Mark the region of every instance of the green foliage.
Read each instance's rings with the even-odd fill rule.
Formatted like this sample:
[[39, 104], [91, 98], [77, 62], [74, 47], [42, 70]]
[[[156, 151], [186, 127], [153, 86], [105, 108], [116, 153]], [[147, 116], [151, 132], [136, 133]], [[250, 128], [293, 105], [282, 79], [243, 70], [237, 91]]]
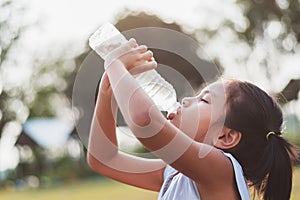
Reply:
[[56, 177], [60, 179], [64, 182], [68, 182], [76, 180], [81, 178], [95, 175], [92, 171], [87, 164], [85, 159], [75, 159], [71, 157], [66, 155], [57, 160], [50, 163], [48, 164], [51, 165], [50, 169], [44, 172], [43, 175], [49, 177], [53, 178], [52, 179]]
[[249, 25], [247, 29], [242, 35], [246, 36], [248, 42], [252, 43], [257, 36], [264, 37], [264, 31], [266, 30], [268, 23], [272, 21], [276, 21], [280, 22], [282, 26], [282, 30], [280, 34], [276, 39], [279, 48], [286, 50], [282, 44], [282, 41], [291, 34], [295, 36], [296, 39], [299, 43], [300, 39], [300, 26], [299, 28], [300, 20], [300, 2], [297, 0], [290, 0], [292, 1], [284, 0], [280, 1], [270, 0], [239, 0], [238, 3], [243, 7], [245, 11], [245, 15], [249, 21]]
[[[65, 116], [65, 111], [70, 113], [71, 107], [70, 98], [65, 94], [68, 87], [67, 79], [74, 70], [74, 69], [66, 56], [62, 47], [58, 50], [50, 48], [46, 58], [39, 55], [28, 55], [25, 48], [19, 41], [22, 37], [26, 29], [29, 25], [22, 21], [23, 15], [26, 11], [19, 1], [13, 0], [5, 0], [0, 2], [0, 11], [1, 15], [0, 24], [0, 140], [3, 131], [8, 123], [12, 121], [20, 127], [28, 118], [41, 117], [52, 117]], [[35, 175], [42, 174], [41, 170], [41, 166], [46, 159], [46, 155], [40, 154], [41, 150], [35, 151], [36, 147], [31, 147], [35, 152], [36, 160], [32, 163], [22, 163], [22, 167], [26, 168]], [[29, 70], [25, 81], [14, 79], [13, 74], [6, 72], [16, 70], [25, 70]], [[7, 137], [14, 137], [13, 139], [17, 140], [17, 136], [24, 133], [16, 129], [17, 132], [6, 134]], [[32, 59], [24, 64], [21, 58], [19, 61], [19, 53], [23, 56]], [[12, 177], [17, 177], [26, 174], [12, 174]], [[53, 50], [56, 54], [53, 56]], [[10, 144], [14, 145], [15, 141]]]
[[[12, 110], [8, 109], [7, 103], [11, 98], [15, 98], [12, 92], [5, 89], [5, 84], [3, 81], [4, 64], [12, 60], [10, 53], [14, 47], [14, 45], [18, 42], [21, 32], [23, 32], [26, 26], [21, 24], [15, 27], [13, 20], [22, 13], [22, 9], [15, 8], [13, 5], [14, 1], [12, 0], [5, 0], [0, 3], [0, 12], [3, 18], [0, 21], [0, 137], [1, 135], [2, 129], [6, 123], [12, 120], [16, 120], [16, 113]], [[15, 14], [19, 12], [19, 15]]]
[[[7, 122], [15, 120], [22, 124], [28, 117], [50, 117], [57, 116], [57, 111], [63, 107], [70, 106], [70, 103], [65, 93], [68, 86], [67, 79], [74, 70], [63, 52], [59, 52], [59, 56], [49, 56], [46, 58], [40, 58], [39, 55], [27, 55], [33, 58], [26, 67], [32, 69], [32, 73], [29, 75], [28, 82], [21, 84], [23, 85], [5, 83], [7, 71], [14, 67], [18, 67], [20, 61], [17, 61], [18, 56], [16, 56], [23, 47], [18, 42], [24, 32], [29, 25], [22, 23], [22, 20], [16, 20], [20, 23], [15, 23], [16, 19], [22, 18], [22, 16], [26, 11], [24, 7], [20, 6], [20, 2], [13, 0], [8, 0], [0, 2], [0, 13], [7, 13], [7, 15], [3, 14], [0, 16], [4, 16], [0, 21], [0, 103], [0, 137], [1, 135], [1, 131]], [[18, 112], [10, 107], [11, 102], [16, 99], [18, 99], [29, 113], [25, 119], [19, 120], [18, 116]], [[48, 54], [51, 54], [52, 49], [50, 49]]]

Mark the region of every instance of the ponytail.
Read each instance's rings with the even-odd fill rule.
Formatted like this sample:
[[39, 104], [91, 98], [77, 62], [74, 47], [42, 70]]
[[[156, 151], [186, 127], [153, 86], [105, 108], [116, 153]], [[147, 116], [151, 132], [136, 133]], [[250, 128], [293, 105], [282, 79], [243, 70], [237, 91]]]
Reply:
[[264, 159], [265, 167], [265, 171], [268, 172], [266, 176], [265, 186], [263, 186], [262, 191], [258, 191], [264, 194], [264, 200], [286, 200], [290, 199], [290, 195], [292, 187], [292, 178], [293, 168], [292, 170], [293, 163], [297, 158], [295, 149], [293, 145], [291, 144], [278, 134], [275, 134], [268, 137], [267, 145], [264, 153], [262, 157], [262, 162]]

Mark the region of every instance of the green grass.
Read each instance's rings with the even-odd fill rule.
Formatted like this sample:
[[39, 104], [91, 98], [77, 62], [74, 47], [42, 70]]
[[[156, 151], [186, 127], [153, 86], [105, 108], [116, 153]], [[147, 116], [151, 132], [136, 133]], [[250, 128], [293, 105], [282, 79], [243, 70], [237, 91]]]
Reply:
[[[85, 199], [90, 200], [141, 200], [153, 200], [157, 199], [158, 193], [145, 190], [133, 187], [113, 181], [104, 179], [98, 179], [94, 180], [88, 180], [66, 184], [62, 186], [58, 187], [54, 187], [46, 189], [42, 189], [17, 192], [0, 191], [0, 199], [7, 200], [70, 200], [68, 199], [77, 200], [81, 200]], [[300, 200], [300, 167], [295, 169], [293, 189], [291, 200]]]
[[70, 200], [85, 200], [83, 199], [92, 200], [142, 200], [150, 200], [157, 199], [157, 193], [122, 184], [111, 180], [102, 179], [100, 180], [88, 180], [67, 184], [59, 187], [55, 187], [46, 189], [42, 189], [25, 191], [12, 192], [4, 191], [0, 191], [0, 199], [7, 200]]
[[294, 200], [300, 200], [300, 167], [297, 167], [294, 172], [294, 175], [293, 186], [291, 199]]

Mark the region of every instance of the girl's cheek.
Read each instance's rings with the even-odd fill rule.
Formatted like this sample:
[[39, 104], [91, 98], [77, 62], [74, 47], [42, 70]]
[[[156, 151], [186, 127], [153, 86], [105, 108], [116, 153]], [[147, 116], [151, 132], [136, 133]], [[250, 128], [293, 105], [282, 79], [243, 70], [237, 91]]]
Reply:
[[200, 121], [200, 115], [199, 111], [196, 106], [191, 105], [191, 106], [184, 108], [182, 108], [180, 116], [180, 124], [179, 128], [187, 135], [192, 138], [196, 138], [197, 137], [199, 121]]

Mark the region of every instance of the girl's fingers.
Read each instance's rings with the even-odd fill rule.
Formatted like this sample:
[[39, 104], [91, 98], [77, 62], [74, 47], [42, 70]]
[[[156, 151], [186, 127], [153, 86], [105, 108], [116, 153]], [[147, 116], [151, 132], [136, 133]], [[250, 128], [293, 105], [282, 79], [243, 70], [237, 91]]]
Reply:
[[139, 53], [143, 53], [147, 51], [147, 46], [145, 45], [140, 45], [136, 47], [135, 50]]
[[109, 57], [113, 59], [117, 59], [122, 56], [133, 50], [137, 45], [137, 43], [135, 39], [131, 38], [129, 41], [116, 48], [107, 55], [107, 57]]
[[151, 70], [156, 68], [157, 66], [157, 62], [155, 61], [149, 61], [151, 62], [146, 62], [143, 64], [139, 66], [138, 67], [138, 68], [142, 68], [146, 70], [145, 71]]
[[137, 48], [138, 46], [137, 42], [134, 46], [134, 48]]
[[145, 52], [146, 53], [141, 54], [141, 59], [149, 61], [152, 61], [153, 56], [153, 52], [149, 50]]
[[148, 62], [144, 62], [141, 64], [135, 67], [130, 70], [130, 74], [134, 75], [139, 74], [143, 72], [151, 70], [156, 68], [157, 66], [157, 65], [156, 61], [152, 61]]
[[139, 67], [141, 67], [148, 70], [155, 69], [157, 66], [157, 62], [155, 61], [152, 61], [148, 62], [144, 62], [146, 63], [141, 66]]
[[134, 48], [137, 47], [138, 44], [137, 43], [135, 39], [134, 38], [130, 38], [132, 39], [129, 39], [128, 43], [130, 47]]

